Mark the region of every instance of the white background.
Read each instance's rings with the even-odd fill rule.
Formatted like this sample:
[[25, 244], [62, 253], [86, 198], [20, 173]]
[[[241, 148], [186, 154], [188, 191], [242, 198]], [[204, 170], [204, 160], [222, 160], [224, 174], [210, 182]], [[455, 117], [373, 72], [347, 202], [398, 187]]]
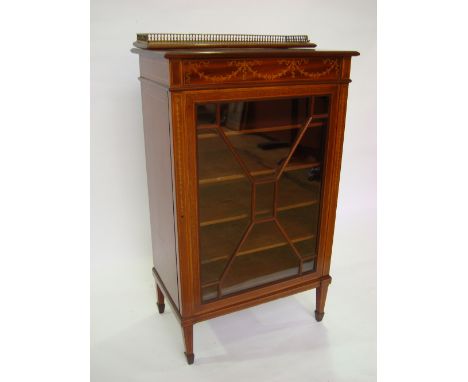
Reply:
[[[0, 28], [1, 54], [0, 173], [0, 295], [2, 311], [0, 322], [0, 379], [7, 381], [84, 381], [90, 379], [89, 299], [90, 295], [89, 242], [89, 4], [81, 2], [43, 1], [8, 2], [2, 9]], [[467, 253], [466, 227], [468, 183], [466, 179], [466, 89], [468, 84], [463, 65], [468, 60], [465, 47], [467, 31], [465, 2], [459, 1], [429, 2], [425, 0], [380, 0], [378, 10], [378, 186], [378, 381], [468, 381], [466, 364], [467, 322], [466, 285]], [[173, 342], [178, 330], [172, 316], [154, 317], [150, 287], [133, 291], [142, 300], [124, 298], [137, 318], [144, 310], [152, 335], [140, 324], [142, 336], [125, 330], [132, 318], [121, 306], [118, 288], [127, 289], [128, 275], [138, 273], [130, 268], [117, 284], [111, 284], [117, 273], [115, 264], [108, 272], [108, 293], [93, 293], [93, 310], [98, 295], [110, 304], [92, 314], [93, 328], [99, 321], [113, 329], [122, 346], [110, 346], [108, 364], [129, 381], [148, 378], [146, 371], [162, 359], [165, 369], [153, 378], [184, 374], [192, 378], [216, 381], [219, 373], [208, 371], [209, 351], [217, 347], [204, 345], [203, 341], [215, 342], [212, 327], [206, 325], [196, 330], [197, 348], [199, 367], [185, 366], [177, 353], [183, 345]], [[312, 324], [310, 309], [313, 299], [308, 293], [253, 309], [255, 319], [261, 310], [262, 319], [234, 331], [233, 324], [239, 322], [234, 315], [220, 318], [222, 333], [233, 338], [230, 355], [246, 351], [246, 341], [253, 346], [237, 371], [222, 361], [223, 377], [242, 374], [245, 380], [252, 380], [253, 366], [261, 374], [286, 373], [303, 379], [319, 381], [334, 378], [312, 374], [314, 362], [326, 363], [322, 355], [297, 362], [294, 349], [287, 353], [296, 369], [280, 368], [269, 360], [278, 348], [258, 349], [265, 358], [264, 364], [255, 349], [265, 343], [254, 338], [263, 333], [277, 346], [282, 341], [291, 348], [298, 340], [270, 334], [274, 318], [287, 321], [282, 302], [293, 304], [294, 320], [299, 316], [296, 309], [305, 303], [302, 317], [308, 328], [298, 330], [309, 352], [309, 340], [321, 342], [317, 327], [329, 328], [336, 319], [345, 324], [353, 315], [339, 317], [331, 311], [341, 307], [338, 281], [347, 282], [338, 266], [343, 255], [335, 245], [334, 281], [323, 324]], [[317, 4], [304, 20], [314, 29], [320, 18], [312, 19], [323, 4]], [[147, 275], [145, 255], [142, 259], [139, 282]], [[352, 368], [334, 362], [332, 370], [346, 372]], [[141, 355], [141, 337], [149, 346], [146, 358]], [[348, 338], [335, 329], [325, 331], [336, 334], [342, 342]], [[354, 89], [358, 84], [356, 78], [358, 58], [353, 65]], [[156, 18], [158, 12], [142, 13], [138, 17]], [[93, 353], [96, 354], [96, 336], [99, 331], [93, 330]], [[219, 351], [224, 352], [230, 342], [224, 338]], [[163, 341], [167, 348], [158, 347], [162, 335], [172, 339]], [[151, 24], [141, 30], [159, 30], [158, 25]], [[208, 32], [207, 24], [193, 32]], [[129, 365], [139, 368], [129, 377]], [[349, 37], [344, 29], [338, 42]], [[278, 27], [260, 31], [278, 33]], [[348, 300], [351, 309], [360, 300]], [[359, 328], [357, 315], [351, 328]], [[262, 307], [272, 307], [273, 317]], [[164, 362], [167, 354], [175, 363]], [[332, 30], [324, 34], [325, 39], [334, 34]], [[295, 327], [286, 322], [286, 332]], [[104, 11], [100, 19], [109, 20]], [[350, 139], [349, 126], [345, 149]]]
[[[159, 376], [170, 376], [172, 380], [235, 380], [252, 378], [263, 381], [306, 381], [374, 381], [376, 377], [376, 188], [376, 13], [374, 1], [291, 1], [287, 2], [255, 1], [224, 2], [220, 1], [130, 1], [122, 2], [94, 0], [91, 7], [91, 124], [92, 174], [91, 341], [91, 375], [93, 381], [150, 381]], [[353, 61], [339, 203], [337, 217], [332, 274], [335, 280], [330, 288], [324, 321], [320, 325], [313, 318], [316, 294], [312, 291], [195, 325], [194, 332], [195, 366], [188, 367], [185, 360], [181, 332], [169, 306], [163, 316], [157, 315], [151, 269], [152, 265], [141, 107], [138, 58], [129, 52], [136, 32], [151, 31], [284, 34], [307, 34], [321, 49], [358, 50], [362, 54]]]
[[[234, 381], [251, 378], [263, 381], [374, 381], [376, 377], [376, 104], [376, 8], [373, 0], [349, 1], [295, 1], [283, 2], [259, 1], [118, 1], [94, 0], [91, 5], [91, 200], [92, 204], [91, 257], [91, 373], [92, 381], [152, 381], [163, 376], [175, 380], [217, 380]], [[332, 270], [334, 281], [330, 288], [324, 321], [319, 324], [313, 318], [316, 294], [312, 291], [195, 325], [194, 332], [195, 366], [188, 367], [185, 360], [181, 332], [168, 306], [165, 315], [157, 315], [151, 270], [152, 262], [140, 94], [138, 57], [129, 52], [136, 33], [146, 31], [212, 33], [307, 34], [321, 49], [358, 50], [362, 55], [353, 60], [343, 161]]]

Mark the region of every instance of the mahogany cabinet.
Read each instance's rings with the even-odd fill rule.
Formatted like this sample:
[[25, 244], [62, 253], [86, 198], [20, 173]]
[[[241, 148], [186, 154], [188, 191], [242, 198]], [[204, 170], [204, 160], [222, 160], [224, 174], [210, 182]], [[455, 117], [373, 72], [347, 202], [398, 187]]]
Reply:
[[313, 49], [255, 48], [149, 50], [134, 48], [133, 52], [139, 55], [145, 143], [155, 278], [159, 312], [164, 313], [165, 299], [169, 302], [182, 327], [188, 364], [193, 363], [193, 327], [195, 323], [309, 289], [316, 289], [315, 319], [322, 320], [327, 292], [331, 279], [329, 274], [344, 132], [351, 57], [359, 54], [351, 51], [322, 51]]

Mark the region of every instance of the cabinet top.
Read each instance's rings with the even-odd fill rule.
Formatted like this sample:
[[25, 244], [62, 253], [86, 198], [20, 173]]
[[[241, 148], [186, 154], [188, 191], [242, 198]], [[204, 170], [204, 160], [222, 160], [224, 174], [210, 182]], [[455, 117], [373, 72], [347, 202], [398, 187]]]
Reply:
[[346, 56], [358, 56], [361, 54], [356, 51], [332, 51], [301, 48], [223, 48], [199, 49], [161, 50], [160, 51], [135, 48], [131, 48], [132, 52], [146, 57], [173, 59], [202, 59], [207, 58], [211, 59], [224, 58], [250, 58], [283, 57], [310, 57], [337, 56], [341, 57]]
[[[294, 39], [294, 36], [272, 36], [273, 39], [279, 39], [280, 44], [287, 42], [288, 46], [265, 46], [271, 42], [259, 42], [249, 41], [249, 47], [241, 46], [232, 47], [206, 46], [205, 42], [212, 45], [210, 38], [214, 36], [216, 40], [229, 40], [232, 35], [211, 35], [201, 40], [186, 46], [186, 40], [177, 38], [184, 35], [146, 34], [141, 36], [131, 51], [139, 55], [141, 78], [148, 79], [168, 87], [172, 90], [212, 88], [248, 86], [263, 86], [275, 84], [322, 83], [349, 83], [350, 66], [351, 56], [359, 56], [357, 51], [331, 51], [300, 47], [291, 47], [289, 39]], [[306, 35], [302, 37], [294, 44], [310, 44]], [[264, 44], [262, 47], [252, 45]], [[261, 40], [264, 36], [256, 36]], [[237, 44], [245, 42], [233, 41]]]

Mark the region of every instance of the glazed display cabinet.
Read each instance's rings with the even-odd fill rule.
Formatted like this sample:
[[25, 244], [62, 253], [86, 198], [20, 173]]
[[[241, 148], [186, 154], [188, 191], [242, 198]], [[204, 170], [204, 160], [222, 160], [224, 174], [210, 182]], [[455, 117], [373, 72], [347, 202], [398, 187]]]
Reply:
[[188, 364], [194, 363], [193, 327], [195, 323], [309, 289], [316, 289], [315, 319], [322, 320], [327, 292], [331, 279], [329, 274], [343, 141], [351, 57], [359, 54], [352, 51], [319, 51], [303, 36], [257, 36], [258, 41], [245, 42], [246, 38], [221, 35], [207, 35], [197, 40], [194, 35], [139, 35], [133, 51], [139, 55], [144, 127], [155, 279], [159, 312], [164, 313], [165, 299], [169, 302], [182, 327]]

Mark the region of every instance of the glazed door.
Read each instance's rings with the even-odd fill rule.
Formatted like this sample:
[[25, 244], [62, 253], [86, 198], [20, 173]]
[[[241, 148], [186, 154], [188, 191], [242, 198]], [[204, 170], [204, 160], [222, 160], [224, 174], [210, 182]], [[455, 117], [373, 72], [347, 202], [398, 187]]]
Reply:
[[316, 266], [324, 151], [329, 118], [331, 96], [326, 94], [271, 99], [237, 100], [214, 102], [197, 102], [195, 106], [197, 138], [198, 194], [198, 229], [201, 302], [210, 302], [242, 291], [313, 272]]

